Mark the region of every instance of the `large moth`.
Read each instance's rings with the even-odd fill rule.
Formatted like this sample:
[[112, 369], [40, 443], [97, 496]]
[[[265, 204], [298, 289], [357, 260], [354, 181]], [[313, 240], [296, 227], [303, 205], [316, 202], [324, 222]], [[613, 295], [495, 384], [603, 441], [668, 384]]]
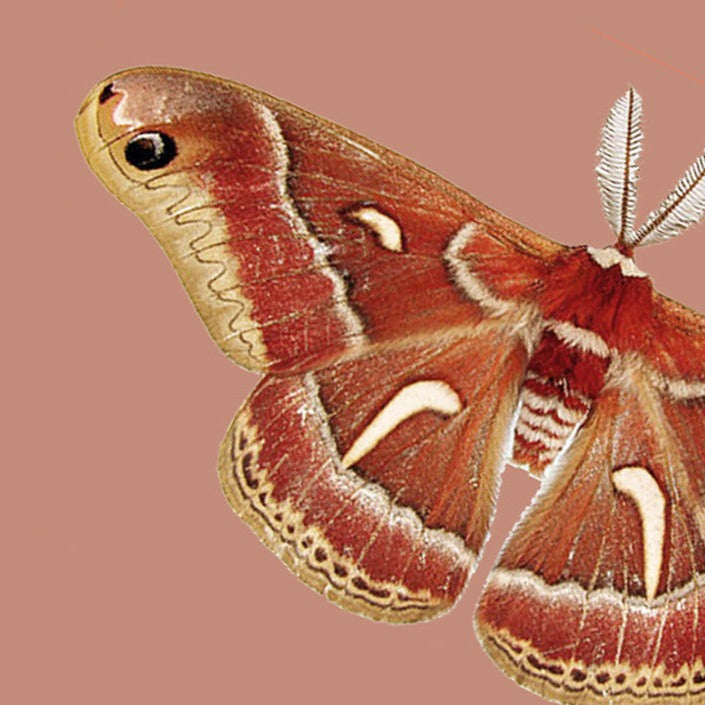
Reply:
[[637, 167], [641, 146], [641, 99], [632, 88], [614, 104], [603, 131], [597, 175], [605, 212], [616, 237], [615, 247], [564, 247], [526, 229], [404, 158], [329, 122], [249, 88], [205, 75], [171, 69], [127, 70], [100, 83], [85, 101], [75, 123], [84, 155], [103, 183], [147, 224], [170, 259], [211, 335], [230, 359], [265, 376], [233, 419], [221, 447], [218, 472], [230, 505], [299, 578], [340, 606], [373, 619], [402, 623], [430, 619], [453, 607], [486, 541], [504, 461], [522, 466], [542, 481], [539, 491], [504, 546], [476, 611], [476, 632], [490, 656], [515, 680], [545, 697], [567, 703], [705, 703], [705, 318], [656, 292], [632, 259], [634, 248], [670, 238], [701, 217], [705, 208], [705, 155], [698, 159], [641, 227], [634, 227]]

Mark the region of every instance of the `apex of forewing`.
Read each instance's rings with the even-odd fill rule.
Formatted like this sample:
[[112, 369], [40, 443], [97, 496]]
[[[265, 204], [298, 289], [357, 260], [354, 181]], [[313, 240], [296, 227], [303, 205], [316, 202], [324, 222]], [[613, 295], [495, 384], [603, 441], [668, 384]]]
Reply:
[[640, 96], [631, 86], [626, 93], [616, 101], [609, 114], [602, 132], [601, 145], [598, 151], [599, 160], [596, 170], [605, 215], [617, 237], [617, 243], [630, 250], [637, 246], [651, 244], [673, 237], [692, 224], [700, 220], [705, 212], [705, 152], [690, 166], [672, 191], [656, 210], [652, 211], [644, 223], [638, 230], [634, 231], [634, 215], [636, 203], [636, 183], [638, 175], [638, 160], [641, 152], [643, 137], [641, 126], [642, 105]]

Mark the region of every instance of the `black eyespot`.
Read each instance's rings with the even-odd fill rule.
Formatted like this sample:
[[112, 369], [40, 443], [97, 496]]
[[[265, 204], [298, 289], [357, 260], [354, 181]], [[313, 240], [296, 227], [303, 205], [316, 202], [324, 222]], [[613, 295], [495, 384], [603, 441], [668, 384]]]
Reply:
[[125, 148], [125, 157], [128, 163], [141, 170], [147, 171], [164, 167], [174, 159], [177, 153], [176, 144], [170, 136], [162, 132], [146, 132], [137, 135], [128, 142]]

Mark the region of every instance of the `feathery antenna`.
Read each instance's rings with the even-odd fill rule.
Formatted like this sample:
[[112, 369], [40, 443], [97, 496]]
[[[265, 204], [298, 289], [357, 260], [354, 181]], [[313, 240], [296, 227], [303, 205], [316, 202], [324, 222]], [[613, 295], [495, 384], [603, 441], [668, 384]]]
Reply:
[[617, 242], [628, 246], [632, 245], [634, 218], [636, 203], [636, 183], [638, 176], [638, 160], [641, 153], [643, 134], [641, 130], [641, 98], [631, 86], [626, 94], [619, 98], [611, 109], [602, 133], [602, 139], [598, 155], [600, 159], [596, 170], [605, 215], [617, 237]]
[[651, 212], [646, 221], [634, 235], [634, 245], [646, 245], [653, 244], [678, 235], [682, 230], [699, 221], [705, 212], [705, 152], [688, 168], [683, 176], [669, 195], [656, 210]]
[[705, 152], [687, 170], [675, 187], [656, 210], [652, 211], [644, 223], [638, 230], [634, 231], [634, 216], [637, 196], [638, 160], [641, 153], [643, 134], [641, 128], [642, 104], [640, 96], [631, 86], [626, 94], [619, 98], [611, 109], [602, 132], [601, 146], [598, 151], [599, 161], [596, 169], [604, 213], [617, 237], [617, 242], [630, 252], [636, 246], [653, 244], [678, 235], [681, 231], [700, 220], [705, 213]]

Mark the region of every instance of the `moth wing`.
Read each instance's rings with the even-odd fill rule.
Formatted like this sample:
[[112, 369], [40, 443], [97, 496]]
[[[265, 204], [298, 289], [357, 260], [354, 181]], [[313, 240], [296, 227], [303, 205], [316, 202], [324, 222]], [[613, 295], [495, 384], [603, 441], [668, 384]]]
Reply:
[[225, 494], [233, 508], [298, 577], [342, 607], [378, 621], [405, 622], [429, 619], [449, 609], [459, 596], [481, 550], [493, 512], [499, 476], [509, 450], [513, 415], [526, 363], [526, 349], [516, 331], [491, 321], [437, 347], [437, 341], [419, 340], [404, 345], [380, 346], [357, 358], [340, 361], [323, 369], [302, 374], [266, 376], [237, 414], [221, 446], [220, 475]]
[[[296, 107], [246, 87], [204, 75], [171, 69], [136, 69], [116, 75], [98, 86], [85, 102], [77, 119], [78, 136], [87, 160], [107, 187], [148, 225], [171, 260], [213, 338], [228, 356], [249, 369], [277, 372], [305, 371], [354, 354], [369, 344], [438, 333], [496, 313], [500, 299], [514, 301], [527, 296], [551, 260], [566, 249], [506, 219], [437, 176], [386, 149]], [[162, 151], [141, 170], [127, 160], [142, 157], [155, 139]], [[492, 291], [478, 284], [472, 270], [476, 268]]]
[[670, 386], [675, 385], [673, 391], [678, 396], [676, 388], [680, 385], [695, 390], [696, 396], [705, 395], [705, 322], [705, 316], [661, 294], [655, 294], [652, 327], [653, 333], [644, 353], [661, 381]]
[[557, 466], [544, 480], [541, 489], [508, 540], [489, 578], [476, 613], [476, 629], [484, 646], [500, 667], [519, 683], [546, 697], [566, 703], [624, 703], [705, 702], [705, 501], [705, 398], [678, 399], [654, 383], [654, 369], [634, 355], [612, 372], [611, 381], [595, 403], [590, 416]]

